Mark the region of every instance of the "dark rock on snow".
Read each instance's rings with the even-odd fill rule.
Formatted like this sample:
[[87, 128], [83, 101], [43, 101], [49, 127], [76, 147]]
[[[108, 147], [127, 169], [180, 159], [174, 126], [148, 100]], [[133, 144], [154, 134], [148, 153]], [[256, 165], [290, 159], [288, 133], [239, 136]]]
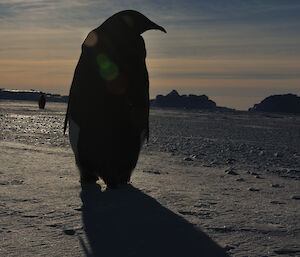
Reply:
[[247, 189], [250, 191], [255, 192], [261, 191], [260, 190], [256, 188], [251, 187]]
[[228, 169], [224, 172], [230, 175], [238, 175], [238, 173], [234, 171], [235, 170], [231, 168], [229, 169]]

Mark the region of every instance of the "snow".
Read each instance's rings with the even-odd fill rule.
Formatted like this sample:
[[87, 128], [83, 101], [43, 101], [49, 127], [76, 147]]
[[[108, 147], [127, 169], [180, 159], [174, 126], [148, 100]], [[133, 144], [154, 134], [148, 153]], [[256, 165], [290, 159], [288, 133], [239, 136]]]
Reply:
[[150, 141], [144, 147], [130, 184], [117, 190], [107, 190], [101, 181], [95, 186], [80, 187], [79, 176], [68, 140], [68, 135], [63, 135], [63, 123], [66, 105], [62, 103], [47, 103], [45, 110], [39, 110], [36, 102], [0, 101], [0, 256], [225, 256], [225, 250], [229, 256], [300, 256], [300, 211], [300, 133], [300, 117], [274, 114], [250, 114], [246, 112], [210, 112], [152, 109], [150, 115]]

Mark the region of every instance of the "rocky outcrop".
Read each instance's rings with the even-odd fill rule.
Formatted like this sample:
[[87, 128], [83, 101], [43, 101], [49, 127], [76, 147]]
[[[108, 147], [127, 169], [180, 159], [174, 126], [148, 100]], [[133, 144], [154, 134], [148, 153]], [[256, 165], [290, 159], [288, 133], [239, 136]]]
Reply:
[[299, 114], [300, 112], [300, 97], [294, 94], [285, 94], [283, 95], [273, 95], [266, 98], [258, 104], [256, 104], [251, 108], [248, 110], [251, 111], [272, 112], [291, 113], [295, 113]]
[[150, 101], [151, 106], [158, 107], [170, 107], [174, 108], [193, 109], [216, 109], [216, 103], [208, 98], [206, 95], [199, 95], [201, 96], [191, 94], [189, 95], [179, 95], [177, 91], [175, 89], [165, 96], [161, 95], [157, 95], [156, 98]]

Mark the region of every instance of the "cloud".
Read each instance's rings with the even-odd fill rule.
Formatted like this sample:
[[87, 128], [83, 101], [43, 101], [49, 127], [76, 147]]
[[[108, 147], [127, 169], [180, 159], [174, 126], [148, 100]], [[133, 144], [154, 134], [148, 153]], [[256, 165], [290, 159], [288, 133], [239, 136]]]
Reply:
[[[53, 27], [60, 23], [62, 25], [66, 24], [71, 25], [85, 26], [107, 18], [113, 13], [125, 9], [135, 9], [140, 11], [151, 17], [168, 25], [189, 26], [205, 24], [241, 24], [250, 23], [254, 24], [261, 23], [271, 23], [284, 21], [287, 23], [292, 20], [299, 24], [298, 14], [300, 9], [300, 3], [288, 1], [245, 1], [227, 0], [229, 1], [217, 0], [208, 1], [202, 0], [189, 0], [185, 1], [175, 0], [169, 0], [165, 1], [159, 0], [148, 1], [144, 0], [130, 0], [126, 1], [118, 0], [36, 0], [1, 0], [0, 18], [8, 18], [13, 16], [15, 23], [21, 22], [23, 20], [29, 22], [32, 17], [37, 18], [40, 22], [35, 25]], [[52, 23], [43, 22], [51, 19]]]

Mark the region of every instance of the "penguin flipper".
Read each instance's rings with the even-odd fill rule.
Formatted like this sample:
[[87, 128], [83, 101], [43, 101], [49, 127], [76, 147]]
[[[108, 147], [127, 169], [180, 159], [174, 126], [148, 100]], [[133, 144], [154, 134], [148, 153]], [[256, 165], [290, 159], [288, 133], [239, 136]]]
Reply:
[[67, 124], [69, 119], [68, 118], [68, 112], [67, 112], [65, 117], [64, 124], [64, 135], [65, 133], [67, 128]]

